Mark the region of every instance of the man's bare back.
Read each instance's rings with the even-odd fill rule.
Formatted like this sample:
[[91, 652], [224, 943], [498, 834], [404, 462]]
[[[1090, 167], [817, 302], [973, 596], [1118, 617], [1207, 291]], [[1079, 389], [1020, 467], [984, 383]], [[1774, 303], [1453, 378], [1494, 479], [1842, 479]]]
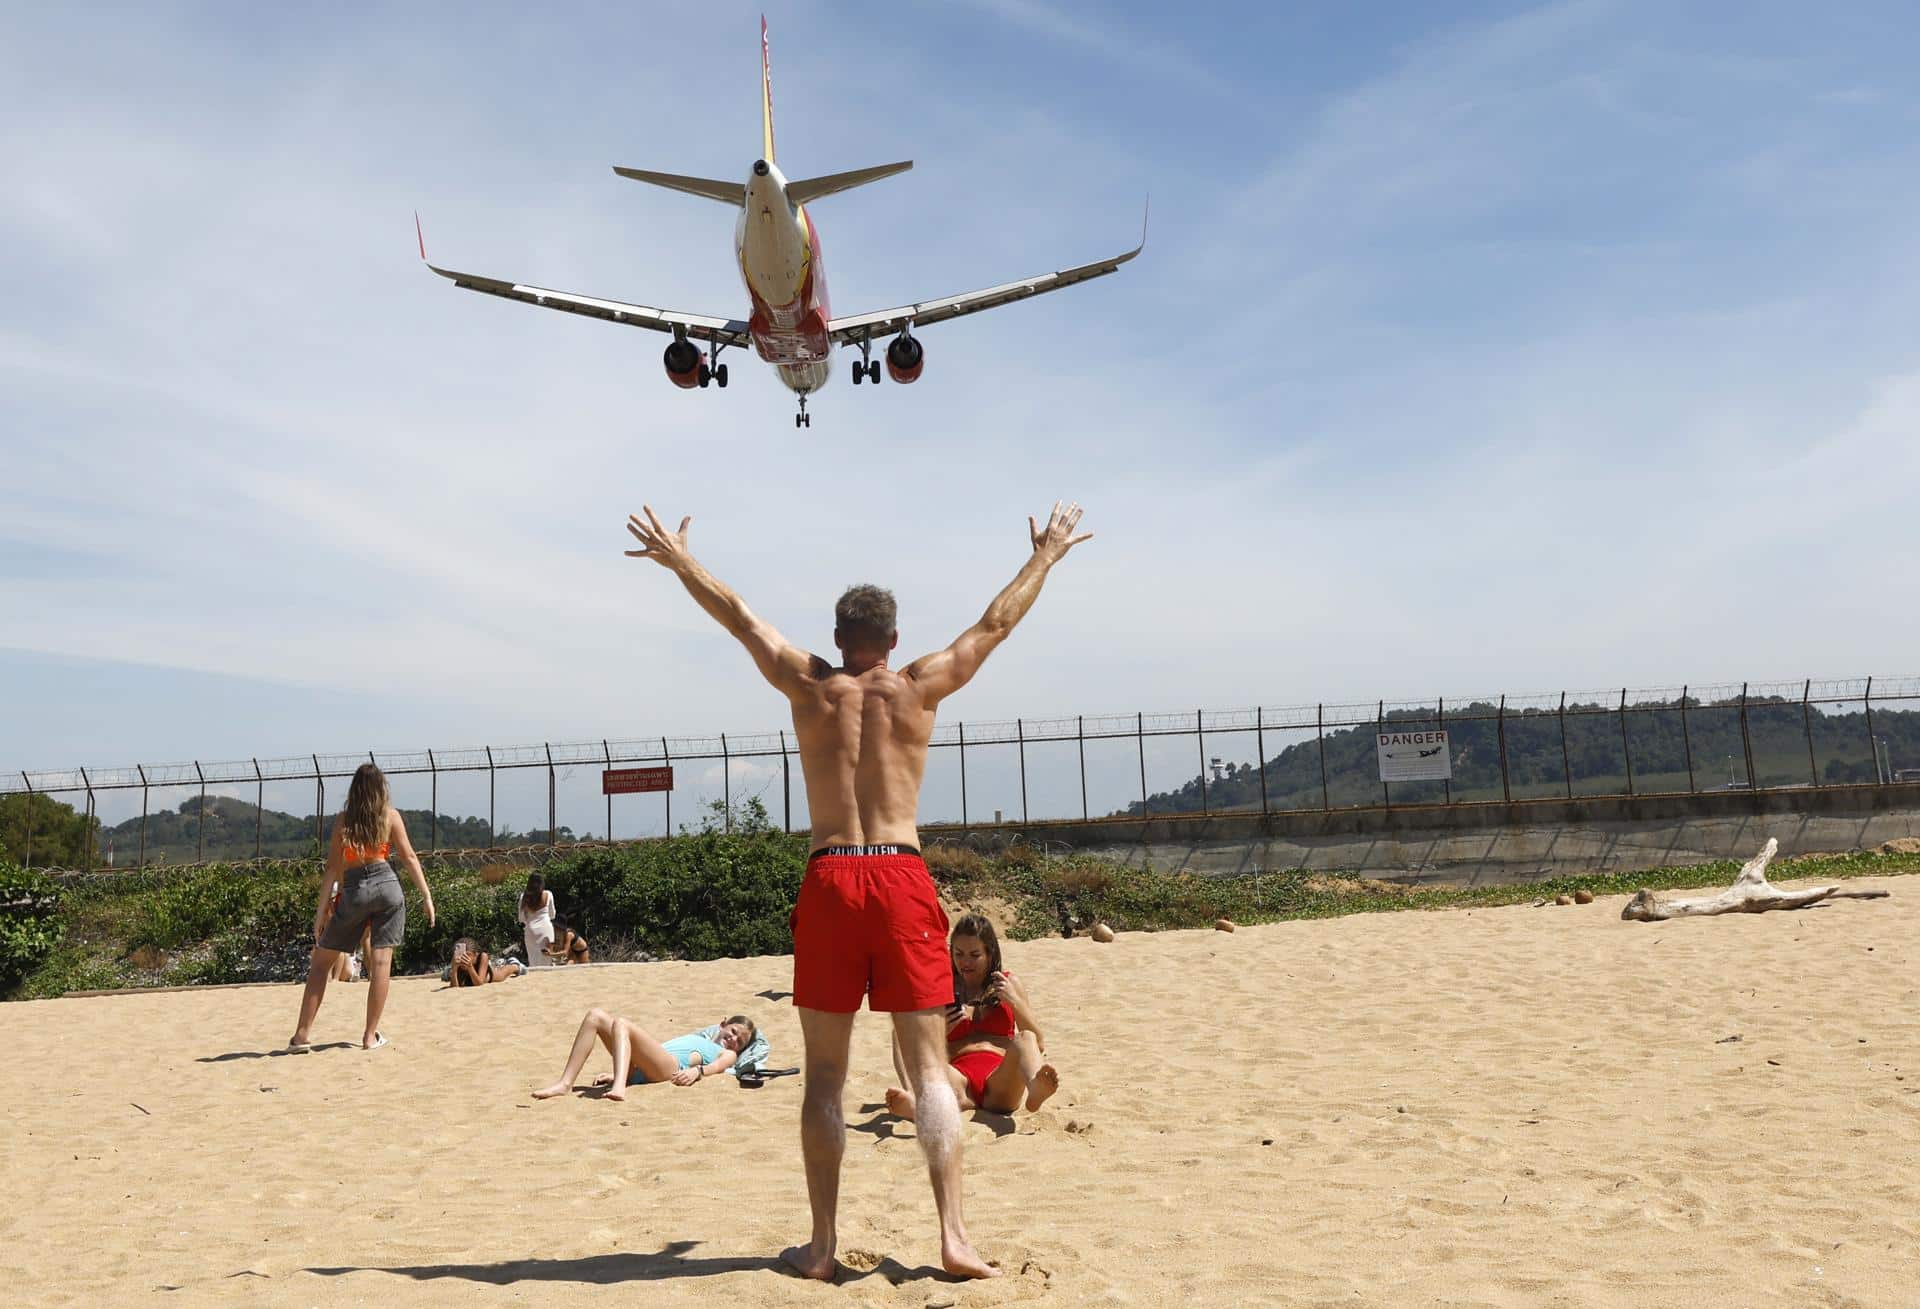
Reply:
[[918, 847], [917, 806], [935, 716], [915, 680], [880, 663], [856, 675], [845, 668], [826, 668], [822, 660], [821, 674], [790, 699], [812, 822], [812, 847], [896, 844]]

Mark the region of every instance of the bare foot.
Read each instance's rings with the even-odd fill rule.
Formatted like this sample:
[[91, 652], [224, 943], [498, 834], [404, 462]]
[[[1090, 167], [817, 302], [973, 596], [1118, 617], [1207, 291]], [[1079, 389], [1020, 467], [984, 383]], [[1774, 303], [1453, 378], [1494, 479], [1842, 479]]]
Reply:
[[1059, 1076], [1054, 1066], [1049, 1063], [1039, 1067], [1029, 1085], [1029, 1092], [1026, 1103], [1026, 1109], [1031, 1112], [1040, 1108], [1059, 1088]]
[[833, 1252], [829, 1250], [823, 1254], [816, 1252], [812, 1244], [791, 1246], [781, 1253], [780, 1261], [799, 1276], [813, 1280], [832, 1281], [838, 1268]]
[[943, 1236], [942, 1243], [942, 1265], [946, 1272], [957, 1277], [980, 1279], [1002, 1276], [1001, 1270], [985, 1261], [964, 1238], [949, 1239]]
[[889, 1112], [908, 1121], [913, 1121], [915, 1117], [916, 1104], [914, 1096], [910, 1093], [896, 1088], [887, 1088], [884, 1097]]
[[531, 1093], [535, 1099], [547, 1099], [567, 1095], [572, 1089], [571, 1085], [564, 1082], [556, 1082], [546, 1087], [535, 1090]]
[[602, 1099], [619, 1102], [624, 1102], [626, 1098], [625, 1087], [612, 1085], [609, 1081], [603, 1094]]

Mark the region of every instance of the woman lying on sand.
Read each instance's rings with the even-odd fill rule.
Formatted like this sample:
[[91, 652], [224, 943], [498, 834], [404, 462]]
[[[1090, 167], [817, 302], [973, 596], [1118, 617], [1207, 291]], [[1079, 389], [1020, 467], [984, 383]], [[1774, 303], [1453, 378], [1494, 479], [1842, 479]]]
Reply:
[[654, 1082], [669, 1082], [682, 1088], [730, 1071], [737, 1075], [741, 1066], [751, 1068], [765, 1062], [770, 1048], [749, 1019], [738, 1015], [698, 1031], [662, 1043], [627, 1019], [616, 1017], [599, 1008], [590, 1009], [579, 1028], [560, 1080], [531, 1094], [540, 1100], [570, 1093], [597, 1041], [606, 1045], [614, 1060], [613, 1074], [598, 1078], [593, 1085], [608, 1087], [604, 1098], [623, 1102], [626, 1086]]
[[[1023, 1103], [1029, 1111], [1036, 1110], [1059, 1089], [1058, 1071], [1042, 1059], [1043, 1038], [1025, 986], [1004, 969], [996, 931], [983, 915], [967, 915], [953, 928], [950, 939], [956, 1001], [948, 1013], [949, 1076], [963, 1111], [977, 1109], [1009, 1114]], [[890, 1087], [884, 1096], [889, 1109], [901, 1118], [912, 1119], [916, 1108], [911, 1093]], [[895, 1069], [906, 1082], [897, 1040], [894, 1046]]]
[[510, 958], [494, 962], [473, 938], [461, 937], [453, 945], [452, 960], [447, 979], [451, 987], [460, 988], [505, 981], [527, 972], [527, 964]]

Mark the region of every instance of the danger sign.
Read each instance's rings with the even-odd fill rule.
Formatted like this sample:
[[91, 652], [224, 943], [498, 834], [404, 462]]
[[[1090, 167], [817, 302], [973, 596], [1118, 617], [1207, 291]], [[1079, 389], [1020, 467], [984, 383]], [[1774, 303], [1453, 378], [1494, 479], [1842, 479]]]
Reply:
[[1382, 732], [1377, 735], [1377, 753], [1380, 779], [1384, 782], [1434, 780], [1451, 780], [1451, 758], [1447, 732], [1443, 730], [1408, 732]]

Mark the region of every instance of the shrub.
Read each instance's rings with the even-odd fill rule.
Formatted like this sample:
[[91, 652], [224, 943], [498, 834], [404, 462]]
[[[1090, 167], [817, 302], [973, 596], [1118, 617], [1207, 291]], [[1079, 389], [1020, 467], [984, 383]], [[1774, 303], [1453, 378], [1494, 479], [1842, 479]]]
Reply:
[[792, 944], [789, 918], [804, 871], [804, 839], [766, 830], [724, 832], [710, 828], [674, 841], [652, 843], [637, 850], [609, 904], [610, 920], [633, 932], [641, 948], [656, 956], [701, 959], [790, 952]]
[[9, 989], [40, 963], [63, 939], [65, 928], [58, 914], [60, 897], [52, 882], [42, 874], [0, 861], [0, 989]]
[[924, 851], [924, 857], [932, 876], [938, 881], [964, 882], [980, 876], [988, 861], [978, 852], [969, 846], [944, 842], [928, 846]]
[[249, 907], [249, 887], [247, 878], [230, 867], [212, 866], [160, 881], [143, 904], [143, 911], [132, 925], [127, 944], [131, 948], [151, 946], [175, 953], [225, 930], [231, 930], [245, 920]]

